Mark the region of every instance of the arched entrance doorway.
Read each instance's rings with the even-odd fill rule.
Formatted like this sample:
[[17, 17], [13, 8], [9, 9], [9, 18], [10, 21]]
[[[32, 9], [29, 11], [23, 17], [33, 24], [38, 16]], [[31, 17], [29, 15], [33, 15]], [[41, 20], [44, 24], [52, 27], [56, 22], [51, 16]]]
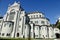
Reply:
[[19, 37], [19, 33], [17, 33], [17, 37]]
[[60, 38], [60, 34], [59, 33], [55, 33], [56, 37], [56, 38]]

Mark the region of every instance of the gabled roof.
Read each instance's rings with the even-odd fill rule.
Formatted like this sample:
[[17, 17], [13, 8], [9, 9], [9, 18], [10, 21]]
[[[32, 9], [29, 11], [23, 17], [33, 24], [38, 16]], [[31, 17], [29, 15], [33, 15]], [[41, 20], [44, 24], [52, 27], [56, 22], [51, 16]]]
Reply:
[[13, 6], [20, 5], [15, 1], [14, 4], [10, 5]]

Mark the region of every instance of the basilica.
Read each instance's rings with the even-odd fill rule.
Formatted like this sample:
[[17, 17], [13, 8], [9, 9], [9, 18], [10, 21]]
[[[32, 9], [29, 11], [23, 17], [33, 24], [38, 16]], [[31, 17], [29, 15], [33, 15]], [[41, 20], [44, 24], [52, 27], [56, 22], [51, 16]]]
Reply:
[[32, 12], [24, 12], [26, 11], [22, 8], [20, 3], [19, 2], [15, 2], [11, 5], [9, 5], [5, 15], [3, 16], [5, 17], [0, 17], [0, 37], [9, 38], [30, 38], [28, 37], [33, 38], [57, 38], [57, 36], [55, 35], [60, 34], [60, 30], [59, 29], [55, 27], [51, 27], [50, 24], [50, 20], [49, 19], [45, 17], [44, 13], [38, 11]]

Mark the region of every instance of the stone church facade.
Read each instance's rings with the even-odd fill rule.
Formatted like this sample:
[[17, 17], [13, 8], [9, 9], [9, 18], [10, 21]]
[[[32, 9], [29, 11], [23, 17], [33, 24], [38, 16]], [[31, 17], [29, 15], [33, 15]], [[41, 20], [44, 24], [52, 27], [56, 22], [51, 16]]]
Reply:
[[0, 17], [0, 37], [13, 38], [30, 38], [28, 37], [35, 38], [56, 38], [56, 35], [54, 34], [59, 33], [60, 35], [60, 30], [58, 28], [54, 28], [50, 26], [50, 20], [49, 19], [45, 17], [44, 13], [36, 11], [37, 12], [29, 12], [31, 13], [25, 12], [25, 11], [21, 6], [21, 4], [17, 2], [16, 2], [13, 4], [8, 6], [8, 8], [6, 14], [5, 13], [4, 17]]

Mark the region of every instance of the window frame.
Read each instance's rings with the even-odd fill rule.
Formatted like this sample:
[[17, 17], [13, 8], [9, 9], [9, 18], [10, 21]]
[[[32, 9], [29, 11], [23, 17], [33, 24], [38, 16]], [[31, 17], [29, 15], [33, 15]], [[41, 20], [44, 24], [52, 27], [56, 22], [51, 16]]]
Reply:
[[2, 33], [2, 36], [4, 36], [4, 33]]
[[6, 36], [10, 36], [10, 33], [7, 33]]
[[14, 10], [14, 12], [10, 12], [9, 16], [9, 20], [14, 20], [15, 12]]
[[44, 26], [45, 22], [46, 21], [41, 21], [41, 25], [42, 23]]

